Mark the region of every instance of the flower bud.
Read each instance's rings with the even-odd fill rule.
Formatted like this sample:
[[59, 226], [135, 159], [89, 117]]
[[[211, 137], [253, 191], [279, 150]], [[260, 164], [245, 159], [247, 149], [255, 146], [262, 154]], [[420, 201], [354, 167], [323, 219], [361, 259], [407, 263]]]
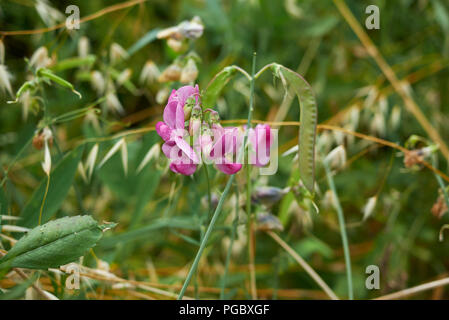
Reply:
[[200, 106], [199, 105], [195, 105], [191, 110], [190, 120], [189, 125], [189, 134], [195, 138], [195, 136], [199, 136], [200, 132], [201, 124], [201, 120], [202, 110]]
[[183, 46], [183, 42], [179, 40], [173, 38], [169, 38], [167, 41], [167, 45], [174, 51], [178, 53], [178, 52], [182, 51]]
[[51, 147], [53, 143], [53, 138], [51, 130], [47, 127], [44, 128], [44, 129], [36, 131], [36, 132], [33, 138], [32, 143], [35, 149], [40, 150], [42, 149], [46, 141], [49, 145]]
[[278, 202], [287, 192], [286, 190], [280, 188], [267, 186], [269, 187], [264, 186], [264, 187], [256, 187], [252, 195], [252, 201], [256, 203], [260, 203], [260, 202], [266, 205], [272, 205]]
[[193, 59], [189, 59], [187, 63], [181, 71], [180, 82], [185, 83], [189, 83], [195, 81], [198, 75], [198, 69], [194, 60]]
[[176, 64], [172, 64], [165, 69], [159, 77], [158, 80], [160, 82], [179, 81], [181, 74], [181, 68]]
[[196, 39], [202, 36], [204, 29], [204, 27], [201, 20], [198, 16], [195, 16], [192, 20], [183, 22], [178, 25], [178, 29], [181, 34], [185, 37], [191, 39]]

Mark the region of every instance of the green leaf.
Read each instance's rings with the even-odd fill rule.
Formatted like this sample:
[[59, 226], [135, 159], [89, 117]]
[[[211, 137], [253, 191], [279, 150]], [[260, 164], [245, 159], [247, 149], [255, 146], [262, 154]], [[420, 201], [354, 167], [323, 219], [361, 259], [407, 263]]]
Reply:
[[202, 96], [202, 100], [203, 108], [211, 108], [214, 106], [218, 96], [223, 88], [235, 73], [236, 69], [232, 66], [226, 67], [221, 71], [217, 74], [213, 78], [208, 85], [205, 92]]
[[295, 91], [299, 100], [300, 110], [300, 124], [301, 122], [299, 137], [299, 168], [301, 179], [307, 189], [313, 194], [314, 192], [314, 169], [315, 143], [317, 119], [317, 106], [314, 94], [311, 87], [306, 80], [297, 73], [281, 65], [275, 64], [272, 68], [276, 76], [286, 80]]
[[147, 33], [134, 44], [128, 49], [128, 53], [130, 57], [132, 55], [141, 49], [148, 44], [157, 39], [157, 34], [158, 34], [160, 30], [156, 28], [156, 29], [151, 30]]
[[51, 221], [41, 226], [36, 227], [20, 239], [4, 257], [0, 261], [0, 266], [6, 264], [10, 267], [14, 267], [34, 269], [39, 269], [56, 268], [62, 265], [75, 261], [98, 242], [102, 236], [103, 230], [113, 227], [115, 224], [99, 225], [91, 216], [86, 215], [82, 216], [66, 217]]
[[[81, 158], [83, 152], [84, 146], [82, 145], [72, 151], [60, 161], [50, 175], [50, 183], [46, 201], [43, 210], [42, 222], [47, 222], [60, 207], [65, 199], [74, 179], [78, 164]], [[32, 227], [37, 225], [40, 208], [44, 196], [47, 180], [46, 176], [40, 183], [38, 187], [34, 192], [31, 198], [27, 203], [20, 214], [22, 218], [21, 221], [22, 225], [28, 227]]]

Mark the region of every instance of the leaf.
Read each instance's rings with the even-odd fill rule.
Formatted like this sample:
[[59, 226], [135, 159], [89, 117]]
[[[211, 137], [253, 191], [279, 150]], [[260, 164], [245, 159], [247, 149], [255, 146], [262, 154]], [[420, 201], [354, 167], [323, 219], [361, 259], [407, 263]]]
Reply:
[[[76, 174], [77, 168], [83, 152], [84, 146], [80, 146], [69, 153], [56, 165], [50, 176], [51, 176], [49, 188], [43, 211], [42, 221], [44, 222], [49, 220], [60, 207], [65, 199]], [[38, 221], [39, 211], [45, 191], [47, 180], [46, 176], [41, 181], [38, 187], [34, 192], [31, 198], [27, 203], [20, 214], [22, 218], [21, 222], [23, 226], [30, 227], [37, 225]]]
[[311, 87], [304, 78], [295, 72], [283, 66], [276, 64], [274, 64], [272, 68], [275, 75], [286, 80], [296, 92], [299, 101], [300, 109], [300, 124], [301, 122], [299, 137], [299, 167], [301, 179], [307, 189], [313, 194], [314, 192], [314, 171], [315, 143], [317, 120], [317, 106], [314, 94]]
[[156, 28], [151, 30], [147, 33], [134, 44], [128, 49], [128, 55], [130, 56], [132, 55], [141, 49], [148, 44], [157, 39], [157, 34], [158, 34], [160, 30]]
[[217, 74], [214, 77], [207, 86], [206, 91], [202, 96], [203, 108], [211, 108], [214, 106], [218, 96], [223, 88], [235, 73], [236, 69], [232, 66], [226, 67], [221, 71]]
[[5, 256], [0, 261], [0, 267], [6, 264], [10, 267], [26, 268], [33, 269], [41, 269], [56, 268], [62, 265], [75, 261], [98, 242], [102, 236], [103, 230], [114, 226], [114, 224], [100, 226], [91, 216], [86, 215], [82, 216], [66, 217], [51, 221], [41, 226], [37, 226], [19, 240]]

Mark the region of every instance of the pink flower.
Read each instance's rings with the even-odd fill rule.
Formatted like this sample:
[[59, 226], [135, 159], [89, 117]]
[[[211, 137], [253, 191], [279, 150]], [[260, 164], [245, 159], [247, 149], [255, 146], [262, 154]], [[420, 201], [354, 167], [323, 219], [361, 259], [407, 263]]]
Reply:
[[190, 138], [185, 128], [185, 124], [184, 107], [187, 101], [191, 96], [197, 103], [199, 92], [198, 87], [184, 86], [177, 90], [173, 90], [169, 98], [163, 114], [163, 122], [156, 123], [156, 131], [165, 142], [162, 148], [165, 155], [171, 160], [170, 169], [174, 172], [186, 175], [190, 175], [194, 173], [199, 162], [199, 158], [191, 146], [184, 138]]
[[250, 163], [258, 167], [262, 167], [268, 164], [270, 159], [270, 149], [272, 142], [273, 138], [271, 134], [271, 129], [269, 125], [262, 124], [258, 124], [255, 128], [251, 128], [248, 134], [249, 143], [251, 148], [249, 149], [250, 155]]
[[[207, 148], [208, 152], [206, 153], [206, 157], [212, 160], [218, 170], [222, 171], [223, 173], [231, 175], [237, 173], [242, 168], [242, 164], [237, 162], [237, 153], [242, 141], [241, 136], [239, 133], [239, 129], [235, 127], [229, 127], [223, 128], [218, 124], [214, 124], [212, 130], [214, 138], [211, 148]], [[204, 153], [205, 147], [209, 147], [202, 145], [203, 155]]]

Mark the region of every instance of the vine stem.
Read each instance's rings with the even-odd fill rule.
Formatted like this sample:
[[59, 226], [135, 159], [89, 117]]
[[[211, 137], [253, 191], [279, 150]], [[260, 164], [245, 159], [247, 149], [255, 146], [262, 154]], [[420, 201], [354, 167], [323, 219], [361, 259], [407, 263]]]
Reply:
[[221, 196], [210, 223], [203, 237], [198, 251], [196, 255], [192, 265], [185, 280], [182, 288], [178, 297], [178, 301], [182, 299], [189, 284], [195, 271], [196, 271], [197, 267], [203, 252], [205, 248], [210, 235], [219, 216], [225, 199], [229, 191], [235, 177], [235, 175], [231, 175], [231, 177], [229, 178], [223, 193]]
[[[254, 214], [251, 210], [251, 168], [249, 158], [249, 150], [247, 150], [246, 155], [246, 176], [247, 180], [246, 191], [246, 210], [248, 217], [248, 224], [247, 228], [248, 232], [248, 251], [249, 263], [250, 283], [251, 295], [253, 300], [257, 300], [257, 288], [256, 284], [255, 263], [255, 244], [254, 221]], [[249, 110], [250, 108], [247, 124], [247, 132], [249, 132], [251, 125], [252, 118], [251, 118], [254, 107], [254, 87], [255, 77], [256, 57], [256, 53], [253, 54], [252, 69], [250, 85], [250, 93]]]
[[224, 299], [224, 297], [226, 286], [226, 282], [229, 268], [232, 251], [233, 246], [237, 232], [237, 229], [239, 221], [239, 191], [237, 185], [236, 187], [236, 192], [235, 190], [236, 198], [235, 217], [234, 217], [232, 229], [231, 231], [230, 242], [225, 262], [225, 268], [223, 274], [221, 285], [220, 297], [220, 301]]
[[353, 293], [352, 274], [351, 265], [350, 254], [347, 235], [343, 211], [337, 194], [333, 178], [327, 160], [323, 160], [323, 164], [326, 174], [328, 183], [331, 190], [333, 194], [335, 199], [334, 203], [337, 213], [342, 241], [343, 246], [346, 269], [348, 289], [348, 295], [350, 300], [354, 299]]

